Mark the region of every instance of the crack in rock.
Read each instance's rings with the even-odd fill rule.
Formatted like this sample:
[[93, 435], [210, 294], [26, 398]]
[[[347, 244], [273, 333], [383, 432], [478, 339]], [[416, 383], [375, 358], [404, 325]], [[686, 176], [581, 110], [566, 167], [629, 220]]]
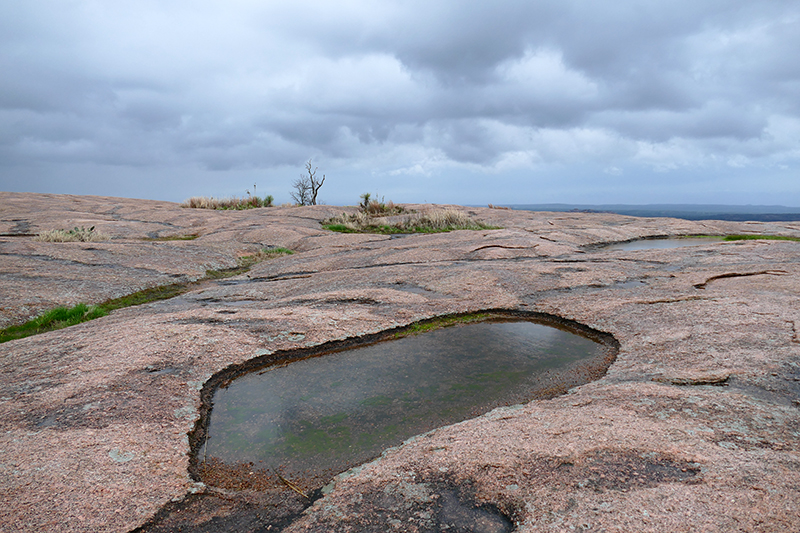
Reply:
[[651, 381], [679, 386], [700, 386], [704, 385], [723, 386], [727, 385], [731, 375], [730, 373], [721, 373], [715, 374], [699, 374], [694, 376], [690, 376], [676, 377], [678, 376], [669, 377], [661, 376], [652, 378]]
[[529, 247], [525, 246], [504, 245], [494, 244], [489, 244], [491, 245], [486, 245], [473, 249], [470, 253], [476, 252], [480, 250], [491, 248], [514, 249], [523, 249], [534, 248], [540, 245], [533, 245]]
[[697, 301], [704, 300], [713, 301], [713, 298], [708, 298], [696, 296], [690, 296], [679, 298], [669, 299], [651, 300], [634, 302], [635, 304], [644, 305], [665, 304], [678, 303], [690, 301]]
[[705, 289], [707, 285], [713, 281], [726, 278], [745, 277], [763, 275], [776, 275], [776, 276], [788, 274], [788, 272], [783, 270], [765, 270], [763, 271], [744, 273], [727, 273], [710, 277], [704, 282], [694, 285], [694, 288], [699, 289]]

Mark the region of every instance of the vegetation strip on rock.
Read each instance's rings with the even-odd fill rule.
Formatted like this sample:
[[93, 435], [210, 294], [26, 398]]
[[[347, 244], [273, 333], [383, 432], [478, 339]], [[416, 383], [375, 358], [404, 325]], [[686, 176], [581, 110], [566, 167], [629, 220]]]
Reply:
[[0, 343], [22, 338], [37, 334], [60, 329], [107, 315], [108, 311], [99, 306], [91, 306], [81, 303], [71, 308], [63, 307], [57, 307], [25, 323], [0, 330]]
[[800, 237], [785, 236], [777, 235], [749, 235], [731, 235], [725, 236], [723, 240], [728, 241], [753, 240], [774, 240], [791, 241], [800, 242]]
[[27, 322], [0, 330], [0, 343], [6, 342], [64, 328], [105, 316], [114, 310], [172, 298], [187, 292], [203, 281], [222, 279], [245, 273], [255, 264], [285, 255], [290, 255], [294, 252], [285, 248], [265, 248], [254, 254], [243, 256], [237, 259], [238, 266], [232, 269], [220, 270], [207, 270], [205, 277], [193, 282], [171, 284], [152, 287], [94, 305], [80, 303], [71, 308], [59, 306]]

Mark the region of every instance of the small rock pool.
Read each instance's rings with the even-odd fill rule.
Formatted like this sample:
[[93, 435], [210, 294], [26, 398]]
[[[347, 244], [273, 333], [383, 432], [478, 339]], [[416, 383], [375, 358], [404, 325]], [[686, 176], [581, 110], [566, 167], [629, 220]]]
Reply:
[[448, 326], [417, 334], [400, 334], [400, 338], [304, 359], [283, 361], [239, 377], [215, 391], [207, 435], [196, 456], [200, 475], [212, 464], [216, 470], [244, 465], [254, 475], [264, 473], [295, 482], [306, 489], [320, 487], [338, 473], [376, 457], [387, 448], [435, 428], [473, 418], [495, 408], [553, 396], [601, 376], [615, 356], [614, 346], [600, 335], [585, 335], [560, 323], [493, 315], [489, 320]]

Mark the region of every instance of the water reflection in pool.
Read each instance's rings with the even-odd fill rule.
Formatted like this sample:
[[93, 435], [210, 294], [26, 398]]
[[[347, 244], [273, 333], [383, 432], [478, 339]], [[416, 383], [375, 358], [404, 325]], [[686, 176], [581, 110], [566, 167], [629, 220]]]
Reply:
[[276, 470], [288, 475], [321, 480], [379, 455], [381, 451], [412, 436], [485, 413], [496, 407], [550, 396], [602, 374], [613, 356], [605, 345], [567, 331], [528, 321], [499, 320], [444, 328], [417, 335], [302, 360], [242, 376], [215, 393], [206, 447], [198, 456], [218, 459], [228, 464], [253, 462], [256, 468]]

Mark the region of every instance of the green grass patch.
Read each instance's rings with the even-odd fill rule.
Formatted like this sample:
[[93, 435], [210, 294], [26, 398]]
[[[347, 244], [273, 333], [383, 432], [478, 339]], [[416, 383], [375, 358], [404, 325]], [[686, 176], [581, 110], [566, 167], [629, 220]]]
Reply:
[[46, 332], [60, 329], [105, 316], [113, 310], [171, 298], [179, 295], [189, 290], [190, 284], [171, 284], [147, 289], [118, 298], [109, 300], [97, 305], [89, 305], [81, 303], [71, 308], [63, 307], [57, 307], [25, 323], [0, 330], [0, 343], [11, 341]]
[[324, 224], [321, 226], [325, 229], [336, 232], [345, 233], [362, 233], [363, 231], [351, 228], [343, 224], [337, 224]]
[[99, 306], [91, 306], [84, 304], [79, 304], [71, 308], [57, 307], [25, 323], [0, 330], [0, 343], [22, 338], [41, 333], [60, 329], [106, 315], [108, 311]]
[[754, 240], [770, 240], [789, 241], [800, 242], [800, 237], [783, 236], [775, 235], [752, 235], [748, 234], [746, 235], [728, 235], [723, 238], [724, 241], [731, 241]]
[[[343, 233], [365, 233], [390, 235], [395, 234], [418, 233], [431, 233], [424, 231], [415, 231], [411, 229], [407, 229], [386, 225], [373, 225], [367, 226], [357, 229], [341, 224], [323, 224], [322, 228], [332, 231]], [[447, 230], [439, 230], [443, 232]]]
[[457, 225], [439, 227], [422, 224], [423, 225], [411, 225], [408, 229], [399, 231], [398, 233], [437, 233], [454, 231], [459, 230], [487, 230], [502, 229], [501, 227], [488, 225], [479, 221], [475, 221], [472, 223], [461, 226], [455, 226]]
[[252, 265], [262, 261], [294, 253], [290, 250], [283, 248], [269, 248], [252, 255], [239, 258], [239, 267], [222, 270], [207, 270], [204, 278], [195, 282], [169, 284], [146, 289], [118, 298], [109, 300], [97, 305], [78, 304], [72, 308], [57, 307], [27, 322], [0, 330], [0, 343], [23, 338], [37, 334], [60, 329], [104, 316], [114, 310], [172, 298], [187, 292], [200, 281], [223, 279], [247, 272]]

